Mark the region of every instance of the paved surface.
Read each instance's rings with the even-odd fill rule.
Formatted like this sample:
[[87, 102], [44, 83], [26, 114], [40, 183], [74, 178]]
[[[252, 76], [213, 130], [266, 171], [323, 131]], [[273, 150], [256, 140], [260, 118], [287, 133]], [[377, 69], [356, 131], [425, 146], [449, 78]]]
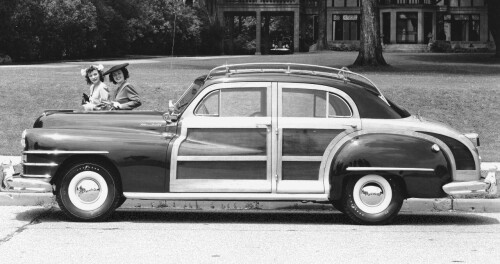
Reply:
[[366, 226], [352, 225], [344, 215], [334, 212], [279, 212], [259, 211], [237, 212], [215, 212], [156, 210], [118, 210], [110, 221], [101, 223], [84, 223], [68, 222], [62, 212], [53, 208], [29, 207], [11, 207], [0, 207], [0, 248], [2, 263], [155, 263], [159, 262], [174, 263], [465, 263], [496, 263], [500, 258], [500, 214], [440, 213], [402, 213], [391, 226]]

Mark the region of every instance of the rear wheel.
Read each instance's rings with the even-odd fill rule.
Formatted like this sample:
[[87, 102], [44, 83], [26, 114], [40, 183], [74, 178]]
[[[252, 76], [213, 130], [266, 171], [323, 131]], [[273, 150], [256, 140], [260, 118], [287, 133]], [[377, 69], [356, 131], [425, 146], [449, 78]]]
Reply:
[[102, 163], [94, 161], [85, 162], [81, 161], [68, 166], [59, 181], [58, 187], [56, 190], [56, 198], [59, 205], [63, 212], [69, 217], [74, 220], [81, 221], [101, 221], [107, 219], [113, 212], [120, 201], [121, 195], [120, 185], [117, 176], [113, 175], [112, 171], [109, 167]]
[[347, 183], [344, 195], [343, 204], [345, 212], [354, 222], [361, 224], [371, 224], [373, 225], [390, 223], [398, 213], [403, 203], [403, 195], [402, 188], [398, 182], [391, 178], [387, 178], [377, 175], [364, 175], [359, 178], [351, 180]]

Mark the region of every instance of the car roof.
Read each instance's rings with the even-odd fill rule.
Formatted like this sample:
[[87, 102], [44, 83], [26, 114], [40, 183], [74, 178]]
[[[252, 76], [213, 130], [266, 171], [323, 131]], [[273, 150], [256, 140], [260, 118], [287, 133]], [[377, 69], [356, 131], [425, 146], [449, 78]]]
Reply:
[[253, 82], [276, 82], [299, 83], [315, 84], [333, 87], [342, 91], [349, 95], [356, 104], [362, 118], [402, 118], [401, 114], [397, 113], [375, 84], [363, 75], [353, 72], [346, 68], [339, 69], [315, 65], [287, 63], [248, 63], [244, 64], [222, 65], [211, 70], [207, 75], [198, 77], [196, 81], [203, 80], [203, 84], [198, 93], [205, 88], [213, 84], [220, 83]]

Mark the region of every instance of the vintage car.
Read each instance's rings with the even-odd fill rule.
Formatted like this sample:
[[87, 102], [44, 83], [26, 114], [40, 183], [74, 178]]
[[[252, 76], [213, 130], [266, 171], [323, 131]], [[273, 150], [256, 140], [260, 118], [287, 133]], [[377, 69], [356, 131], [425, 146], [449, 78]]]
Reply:
[[495, 170], [481, 177], [478, 134], [463, 134], [443, 124], [412, 115], [386, 98], [372, 82], [363, 76], [348, 70], [311, 65], [280, 63], [256, 63], [252, 64], [223, 65], [196, 79], [175, 104], [170, 102], [169, 112], [145, 111], [109, 111], [79, 112], [71, 110], [46, 110], [35, 122], [33, 127], [22, 132], [22, 155], [23, 173], [17, 176], [7, 172], [1, 187], [10, 191], [53, 192], [60, 207], [69, 218], [81, 221], [104, 221], [127, 199], [173, 200], [276, 201], [298, 201], [331, 204], [358, 224], [388, 224], [398, 213], [405, 198], [433, 198], [472, 192], [496, 192]]

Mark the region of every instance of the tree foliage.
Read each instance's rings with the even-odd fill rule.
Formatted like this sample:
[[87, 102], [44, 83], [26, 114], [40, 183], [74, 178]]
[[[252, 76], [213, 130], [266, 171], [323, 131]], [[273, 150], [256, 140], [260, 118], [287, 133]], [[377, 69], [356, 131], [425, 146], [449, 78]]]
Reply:
[[202, 22], [209, 19], [206, 13], [198, 7], [185, 5], [182, 0], [144, 0], [140, 1], [130, 0], [26, 0], [20, 1], [0, 0], [0, 53], [8, 54], [16, 61], [34, 61], [88, 58], [92, 57], [115, 56], [129, 53], [144, 54], [171, 54], [174, 38], [175, 42], [174, 54], [197, 54], [202, 46], [202, 36], [210, 36], [212, 29], [209, 23]]

